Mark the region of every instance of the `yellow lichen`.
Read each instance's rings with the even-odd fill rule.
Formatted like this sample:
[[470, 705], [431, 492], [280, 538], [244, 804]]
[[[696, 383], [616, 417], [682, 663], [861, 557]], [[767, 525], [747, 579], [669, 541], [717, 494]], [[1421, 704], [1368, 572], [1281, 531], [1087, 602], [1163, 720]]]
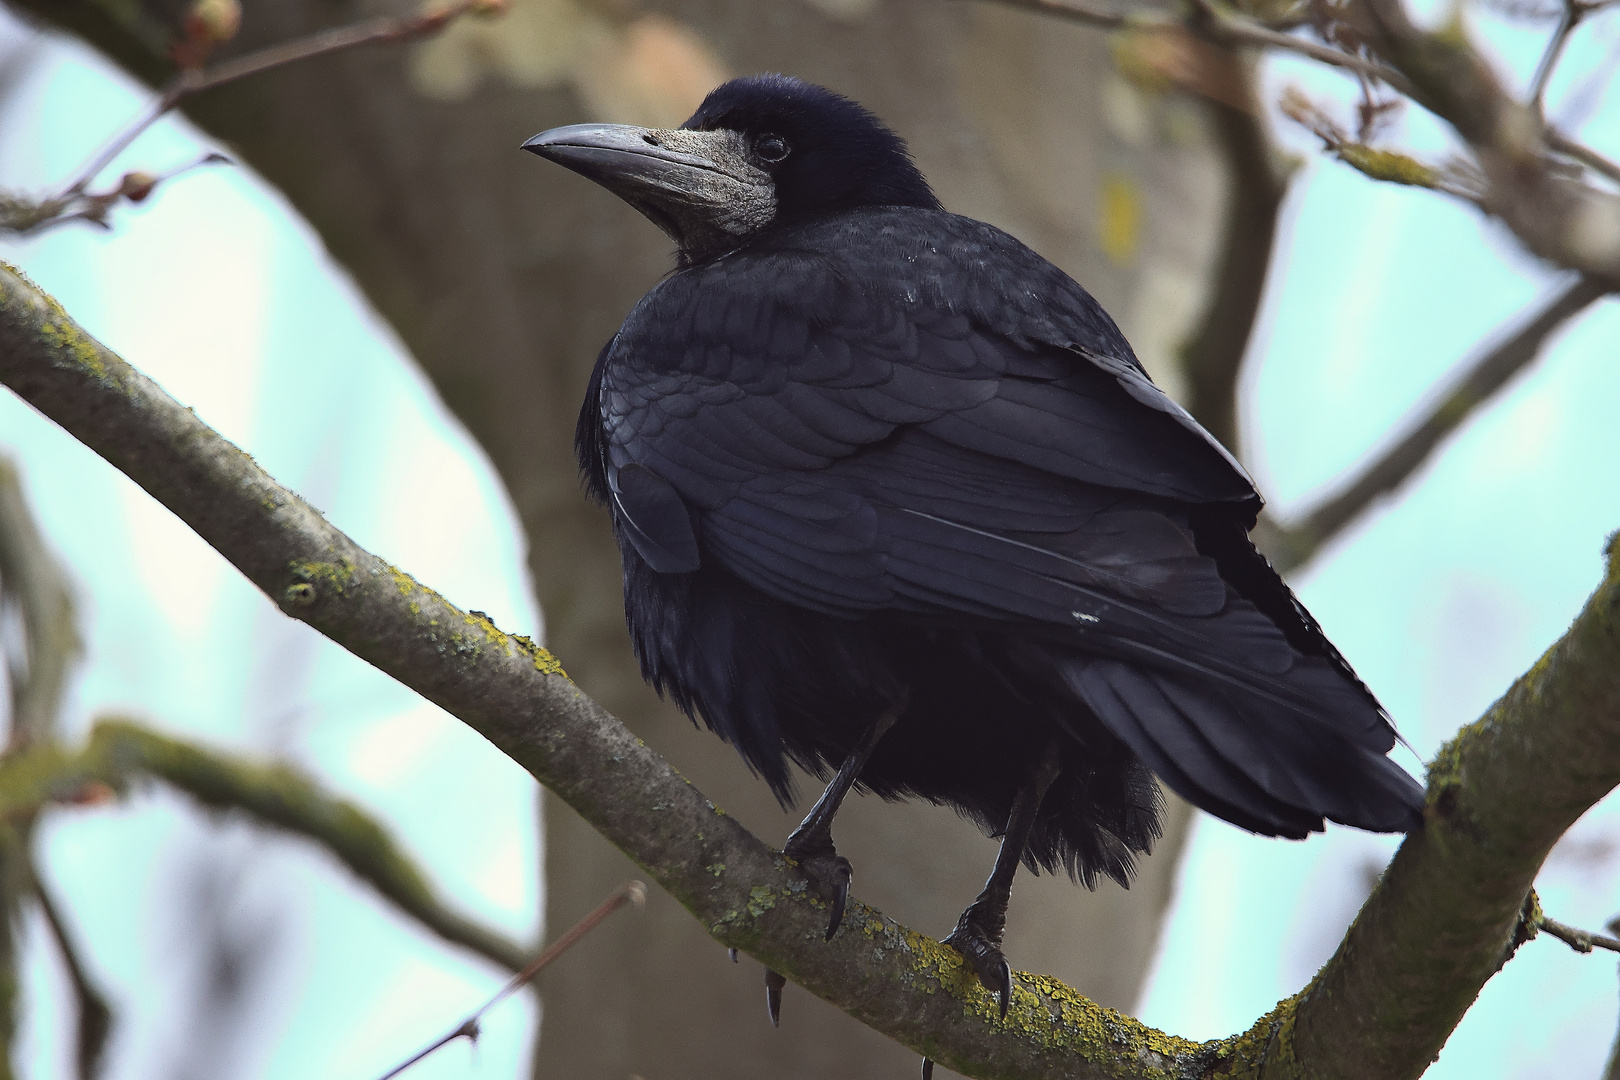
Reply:
[[1360, 144], [1347, 143], [1334, 148], [1338, 157], [1352, 167], [1373, 179], [1410, 186], [1433, 188], [1439, 185], [1440, 176], [1436, 170], [1406, 155]]
[[545, 674], [568, 678], [566, 671], [552, 653], [542, 647], [535, 647], [532, 654], [535, 668]]

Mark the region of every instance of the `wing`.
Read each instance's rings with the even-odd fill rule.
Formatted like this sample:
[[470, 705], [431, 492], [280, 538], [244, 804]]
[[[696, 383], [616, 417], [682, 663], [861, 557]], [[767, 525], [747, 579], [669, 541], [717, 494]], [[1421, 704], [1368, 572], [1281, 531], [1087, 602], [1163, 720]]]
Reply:
[[1248, 478], [1222, 447], [1147, 379], [1111, 320], [1082, 288], [1028, 249], [987, 225], [939, 213], [893, 208], [836, 219], [762, 250], [749, 249], [667, 278], [638, 305], [598, 366], [593, 405], [603, 429], [608, 477], [631, 461], [648, 466], [700, 506], [712, 508], [758, 471], [816, 469], [889, 437], [901, 426], [923, 429], [954, 445], [1089, 483], [1195, 504], [1226, 503], [1257, 513], [1259, 500]]
[[1409, 827], [1416, 784], [1383, 757], [1394, 735], [1376, 701], [1330, 657], [1302, 654], [1275, 622], [1234, 590], [1200, 548], [1189, 518], [1211, 508], [1251, 521], [1259, 500], [1238, 466], [1142, 373], [1105, 314], [1069, 279], [1010, 270], [952, 281], [975, 262], [959, 246], [935, 262], [917, 253], [885, 261], [882, 233], [729, 258], [673, 276], [644, 300], [605, 355], [594, 389], [602, 469], [626, 539], [654, 569], [673, 574], [716, 564], [776, 599], [849, 618], [881, 611], [972, 625], [1013, 625], [1050, 646], [1067, 687], [1182, 795], [1255, 831], [1299, 836], [1326, 817], [1377, 829]]

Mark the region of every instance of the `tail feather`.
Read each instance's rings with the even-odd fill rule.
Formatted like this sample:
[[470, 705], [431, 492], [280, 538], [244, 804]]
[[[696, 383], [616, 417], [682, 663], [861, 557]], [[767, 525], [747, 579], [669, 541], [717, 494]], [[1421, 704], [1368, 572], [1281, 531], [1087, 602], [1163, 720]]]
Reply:
[[1172, 789], [1202, 808], [1253, 832], [1295, 838], [1323, 828], [1323, 818], [1372, 831], [1407, 831], [1419, 823], [1423, 789], [1392, 761], [1325, 726], [1302, 721], [1293, 709], [1278, 709], [1270, 699], [1256, 694], [1234, 703], [1228, 686], [1203, 685], [1116, 660], [1074, 657], [1064, 665], [1065, 679], [1100, 721], [1135, 751]]

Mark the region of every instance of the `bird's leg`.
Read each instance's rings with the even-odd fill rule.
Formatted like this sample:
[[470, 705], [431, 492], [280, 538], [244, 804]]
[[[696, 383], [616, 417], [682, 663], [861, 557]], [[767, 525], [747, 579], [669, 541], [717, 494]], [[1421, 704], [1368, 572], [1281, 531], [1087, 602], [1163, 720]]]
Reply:
[[834, 816], [881, 739], [906, 708], [908, 695], [903, 693], [872, 725], [844, 762], [810, 812], [784, 843], [784, 854], [795, 860], [809, 878], [813, 889], [832, 908], [825, 937], [830, 940], [840, 925], [845, 909], [852, 872], [851, 864], [835, 851], [831, 830]]
[[955, 929], [943, 941], [962, 954], [975, 971], [986, 988], [1000, 996], [1000, 1013], [1005, 1018], [1009, 1006], [1011, 985], [1010, 967], [1001, 949], [1011, 885], [1030, 838], [1040, 805], [1058, 772], [1058, 745], [1055, 740], [1047, 748], [1037, 768], [1015, 797], [996, 862], [983, 891], [961, 916]]
[[[810, 812], [784, 843], [784, 854], [795, 860], [808, 878], [815, 893], [828, 903], [831, 910], [825, 938], [830, 941], [840, 925], [846, 907], [852, 868], [850, 863], [836, 852], [830, 831], [834, 816], [883, 735], [891, 728], [908, 705], [909, 691], [902, 691], [899, 697], [880, 715], [846, 759]], [[765, 972], [768, 1011], [773, 1027], [779, 1024], [781, 995], [786, 979], [768, 967]]]

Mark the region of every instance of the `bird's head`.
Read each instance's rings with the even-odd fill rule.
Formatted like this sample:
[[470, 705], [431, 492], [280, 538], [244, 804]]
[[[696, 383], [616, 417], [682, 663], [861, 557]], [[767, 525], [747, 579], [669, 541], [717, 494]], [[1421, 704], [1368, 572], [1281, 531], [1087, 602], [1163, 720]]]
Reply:
[[640, 211], [674, 240], [686, 261], [700, 261], [736, 248], [767, 229], [861, 206], [905, 205], [939, 209], [939, 203], [899, 137], [863, 106], [827, 89], [786, 76], [760, 75], [732, 80], [711, 92], [693, 116], [678, 129], [649, 129], [624, 125], [580, 124], [545, 131], [522, 146], [602, 184]]

